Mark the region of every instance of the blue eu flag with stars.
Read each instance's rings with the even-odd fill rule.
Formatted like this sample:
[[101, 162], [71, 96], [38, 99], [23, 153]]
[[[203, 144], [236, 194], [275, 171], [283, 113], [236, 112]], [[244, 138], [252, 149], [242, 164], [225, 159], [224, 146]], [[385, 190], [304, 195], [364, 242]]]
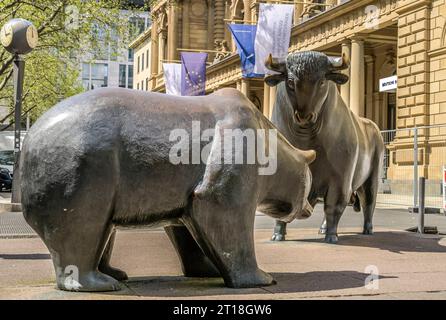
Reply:
[[181, 55], [182, 66], [181, 79], [181, 96], [198, 96], [205, 95], [206, 75], [206, 62], [208, 57], [208, 53], [200, 53], [182, 52]]

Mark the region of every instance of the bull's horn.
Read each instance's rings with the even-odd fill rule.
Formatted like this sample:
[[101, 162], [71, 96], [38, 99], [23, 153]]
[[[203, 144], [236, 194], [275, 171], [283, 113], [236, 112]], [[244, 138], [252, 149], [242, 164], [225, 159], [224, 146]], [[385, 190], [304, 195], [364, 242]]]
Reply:
[[343, 53], [341, 58], [330, 57], [329, 59], [333, 69], [338, 70], [344, 70], [348, 68], [349, 66], [350, 61], [349, 60], [346, 56], [345, 53]]
[[276, 58], [275, 60], [272, 56], [272, 54], [270, 54], [265, 62], [265, 65], [267, 69], [277, 72], [282, 73], [286, 73], [286, 63], [284, 62], [278, 62]]
[[308, 163], [309, 164], [313, 163], [316, 159], [316, 152], [313, 150], [310, 150], [306, 151], [302, 151], [304, 156], [306, 159]]

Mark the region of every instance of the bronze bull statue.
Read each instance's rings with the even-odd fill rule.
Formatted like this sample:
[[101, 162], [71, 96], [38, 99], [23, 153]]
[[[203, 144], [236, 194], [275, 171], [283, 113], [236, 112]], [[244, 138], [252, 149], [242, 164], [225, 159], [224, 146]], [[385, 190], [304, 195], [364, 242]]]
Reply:
[[[307, 201], [311, 184], [309, 165], [315, 158], [315, 152], [297, 150], [279, 134], [274, 141], [275, 128], [248, 99], [234, 89], [224, 89], [205, 97], [177, 97], [154, 93], [147, 93], [124, 89], [99, 89], [67, 99], [46, 112], [33, 126], [25, 139], [21, 156], [21, 186], [24, 217], [48, 247], [55, 267], [58, 287], [63, 290], [84, 291], [110, 291], [119, 289], [118, 281], [127, 279], [126, 273], [109, 265], [116, 226], [146, 225], [151, 226], [164, 226], [180, 258], [185, 276], [222, 276], [226, 286], [236, 288], [266, 286], [274, 283], [273, 277], [258, 268], [254, 250], [254, 220], [257, 207], [274, 218], [289, 222], [296, 218], [306, 218], [313, 212]], [[226, 134], [234, 130], [243, 133], [242, 137], [247, 139], [249, 130], [265, 132], [264, 139], [257, 137], [257, 151], [253, 163], [230, 162], [235, 158], [248, 157], [249, 146], [245, 140], [238, 144], [222, 144]], [[271, 172], [260, 174], [260, 170], [266, 168], [262, 152], [277, 163]], [[198, 142], [198, 161], [187, 159], [190, 144], [196, 148]], [[203, 139], [196, 137], [208, 130], [215, 134]], [[192, 141], [183, 139], [181, 134], [192, 137]], [[194, 123], [202, 127], [197, 132]]]
[[[290, 142], [294, 146], [303, 150], [315, 149], [318, 155], [316, 160], [310, 167], [313, 178], [313, 183], [309, 201], [314, 207], [320, 197], [324, 199], [325, 223], [325, 242], [330, 243], [337, 243], [338, 239], [337, 230], [340, 219], [347, 205], [351, 203], [358, 212], [362, 206], [364, 217], [363, 234], [373, 234], [372, 218], [374, 213], [380, 173], [384, 149], [383, 139], [376, 124], [369, 120], [356, 115], [347, 107], [338, 91], [337, 86], [344, 84], [350, 79], [340, 71], [348, 67], [348, 61], [344, 56], [340, 59], [331, 58], [322, 53], [310, 51], [290, 54], [284, 62], [279, 63], [270, 56], [266, 63], [267, 68], [278, 73], [265, 78], [266, 83], [271, 86], [278, 86], [272, 121]], [[273, 240], [285, 240], [286, 223], [277, 221]]]

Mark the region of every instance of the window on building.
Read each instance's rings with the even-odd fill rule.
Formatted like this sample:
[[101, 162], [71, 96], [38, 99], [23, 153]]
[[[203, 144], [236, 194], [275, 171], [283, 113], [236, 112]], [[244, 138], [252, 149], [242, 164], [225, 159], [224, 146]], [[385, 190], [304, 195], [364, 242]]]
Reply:
[[145, 65], [145, 55], [146, 54], [142, 53], [141, 62], [141, 71], [144, 71]]
[[141, 90], [144, 90], [144, 80], [142, 80], [141, 83]]
[[127, 74], [127, 65], [121, 65], [123, 64], [119, 65], [119, 87], [124, 88], [126, 88]]
[[146, 53], [146, 68], [149, 69], [149, 50], [147, 50]]
[[133, 62], [134, 60], [134, 50], [132, 49], [128, 49], [128, 60], [129, 62]]
[[84, 90], [90, 90], [90, 64], [88, 63], [83, 63], [82, 66], [82, 83]]
[[85, 90], [92, 90], [97, 88], [106, 87], [108, 86], [108, 64], [94, 63], [93, 64], [83, 63], [82, 72], [82, 80], [83, 86]]
[[94, 60], [109, 60], [109, 46], [107, 45], [103, 42], [99, 42], [98, 46], [92, 50]]
[[94, 89], [103, 87], [107, 87], [108, 83], [108, 64], [92, 64], [91, 67], [91, 88]]
[[130, 17], [129, 20], [129, 26], [130, 34], [132, 38], [135, 37], [143, 32], [145, 32], [144, 31], [146, 27], [146, 19], [143, 17]]
[[119, 56], [120, 56], [120, 52], [119, 43], [114, 41], [112, 41], [109, 45], [109, 59], [112, 61], [117, 61]]
[[133, 89], [133, 65], [129, 65], [128, 68], [128, 87], [129, 89]]
[[149, 91], [149, 78], [146, 78], [146, 91]]
[[141, 73], [140, 72], [140, 56], [138, 56], [137, 61], [137, 74]]
[[140, 90], [140, 84], [138, 82], [137, 86], [137, 90]]

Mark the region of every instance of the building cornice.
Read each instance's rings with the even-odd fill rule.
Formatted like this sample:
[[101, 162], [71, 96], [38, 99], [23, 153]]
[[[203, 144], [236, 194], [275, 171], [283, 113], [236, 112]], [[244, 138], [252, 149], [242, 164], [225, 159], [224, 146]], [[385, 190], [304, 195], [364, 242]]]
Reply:
[[401, 5], [397, 8], [396, 12], [400, 15], [404, 15], [409, 14], [420, 9], [421, 8], [426, 7], [430, 7], [432, 4], [432, 0], [401, 0]]
[[326, 22], [342, 16], [346, 13], [376, 1], [372, 0], [365, 0], [355, 1], [351, 0], [340, 4], [339, 4], [315, 16], [296, 25], [292, 29], [292, 36], [295, 36], [304, 32], [312, 29]]

